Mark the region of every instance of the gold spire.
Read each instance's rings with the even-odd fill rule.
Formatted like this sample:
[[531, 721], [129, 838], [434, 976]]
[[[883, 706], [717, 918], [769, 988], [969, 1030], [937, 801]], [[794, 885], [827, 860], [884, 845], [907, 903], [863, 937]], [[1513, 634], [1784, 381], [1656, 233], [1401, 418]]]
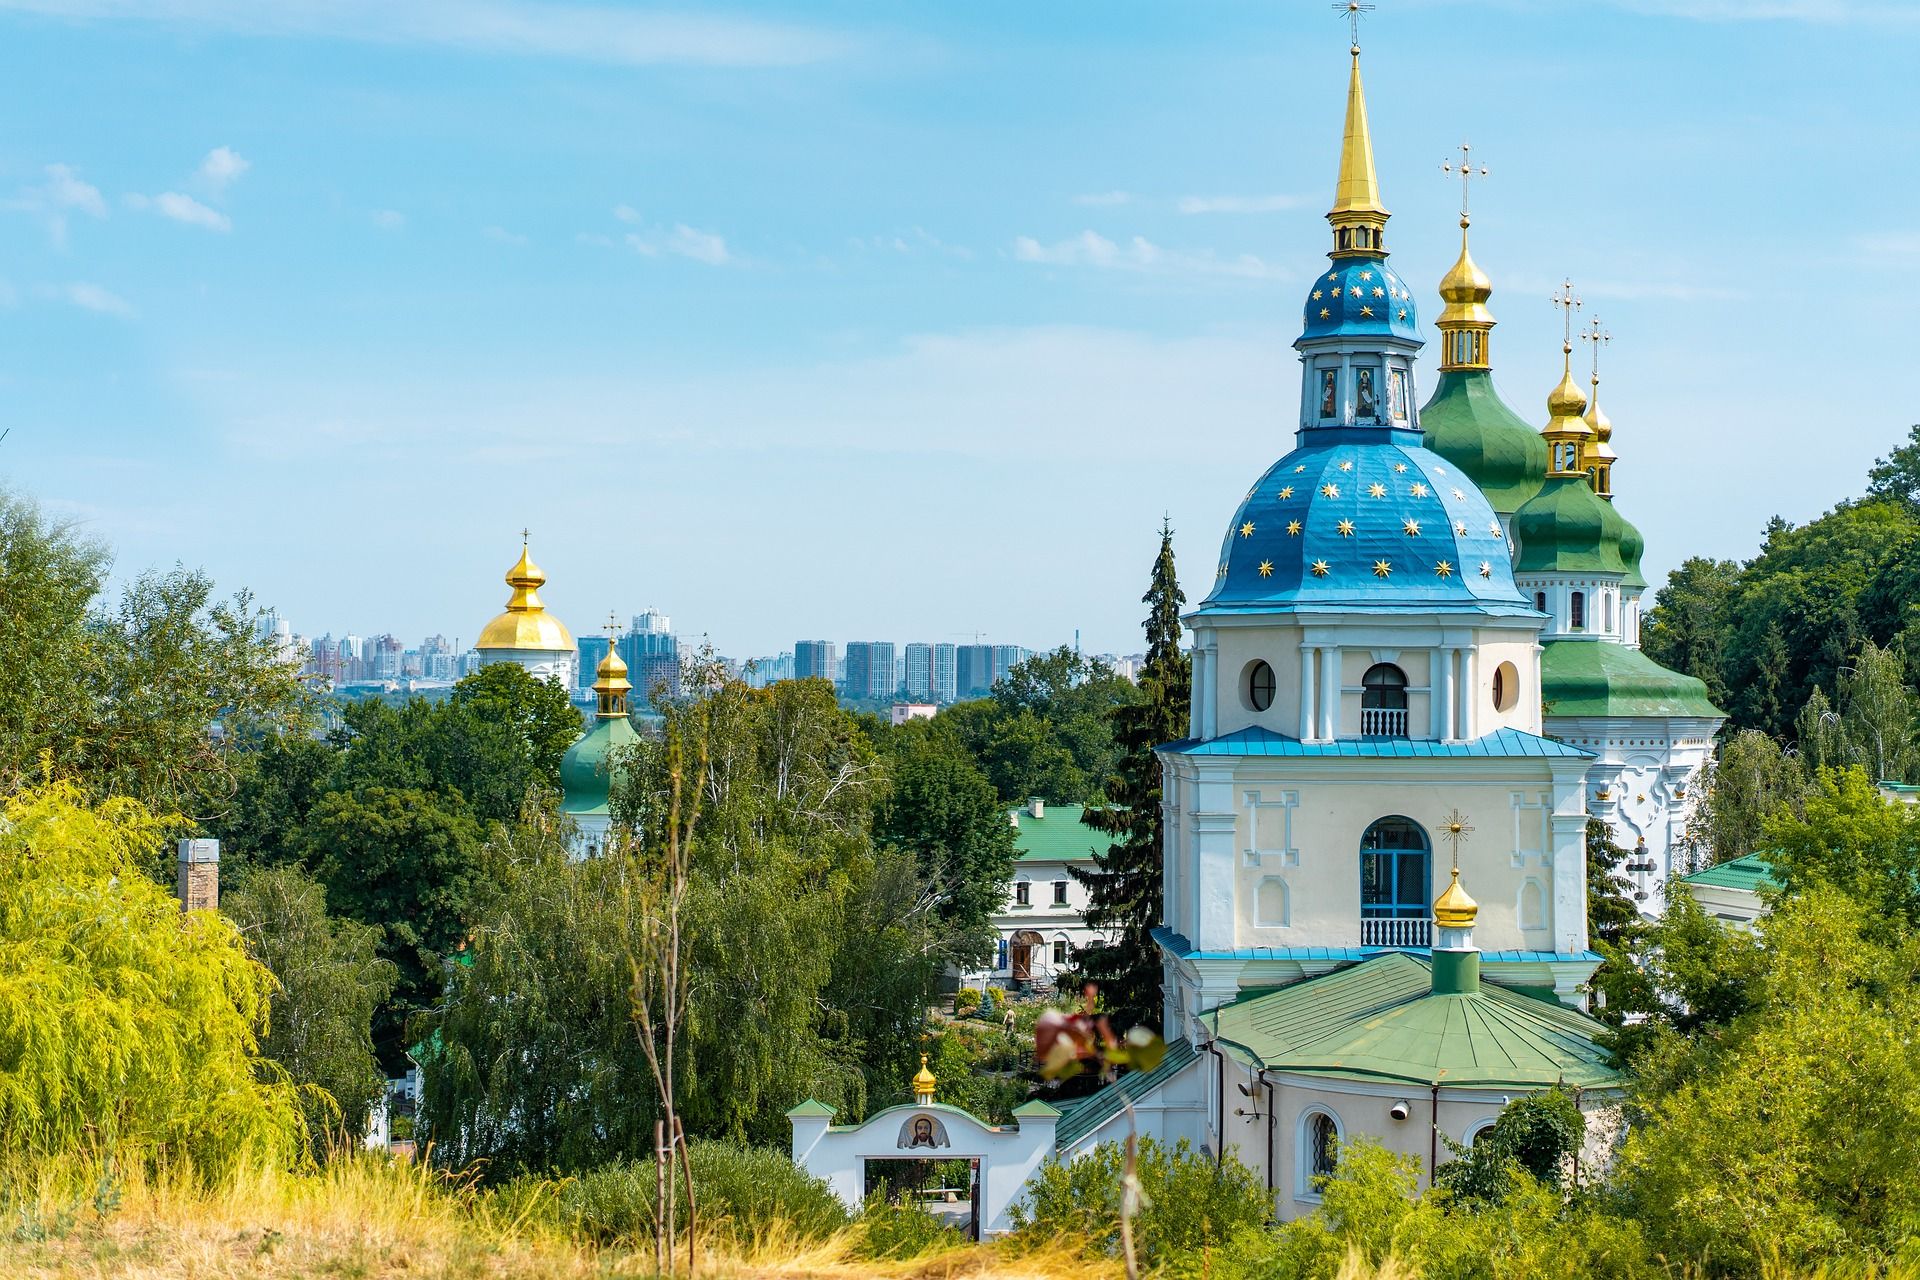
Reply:
[[523, 530], [523, 553], [504, 578], [513, 591], [505, 610], [482, 629], [475, 646], [478, 650], [519, 650], [556, 652], [574, 649], [573, 638], [564, 625], [546, 611], [537, 591], [548, 579], [531, 559], [527, 531]]
[[1611, 446], [1612, 424], [1600, 407], [1598, 394], [1600, 353], [1602, 347], [1611, 341], [1611, 334], [1606, 332], [1599, 318], [1595, 317], [1581, 335], [1583, 340], [1592, 344], [1593, 356], [1591, 379], [1592, 393], [1584, 420], [1594, 433], [1594, 439], [1586, 448], [1587, 467], [1597, 494], [1611, 502], [1613, 495], [1611, 473], [1618, 456]]
[[916, 1101], [920, 1105], [930, 1104], [933, 1100], [937, 1083], [935, 1076], [928, 1067], [928, 1055], [924, 1052], [920, 1056], [920, 1069], [913, 1078], [912, 1085]]
[[1449, 161], [1442, 165], [1443, 172], [1460, 174], [1462, 182], [1462, 205], [1460, 219], [1462, 241], [1459, 259], [1440, 283], [1439, 293], [1447, 305], [1436, 322], [1443, 336], [1441, 371], [1489, 368], [1489, 332], [1496, 322], [1485, 304], [1492, 293], [1491, 281], [1471, 258], [1468, 240], [1468, 189], [1473, 178], [1488, 176], [1487, 167], [1472, 165], [1470, 144], [1462, 142], [1460, 163]]
[[1357, 39], [1357, 22], [1359, 15], [1372, 7], [1350, 1], [1333, 6], [1346, 14], [1355, 25], [1344, 134], [1335, 199], [1327, 217], [1335, 233], [1335, 246], [1331, 256], [1356, 255], [1385, 256], [1384, 227], [1390, 215], [1382, 203], [1376, 174], [1360, 68], [1360, 50]]
[[1593, 430], [1583, 419], [1588, 402], [1571, 373], [1572, 315], [1583, 305], [1568, 280], [1552, 299], [1553, 305], [1563, 310], [1563, 377], [1548, 398], [1550, 420], [1542, 432], [1549, 445], [1548, 477], [1580, 476], [1585, 473], [1584, 450], [1593, 437]]
[[608, 633], [608, 649], [596, 668], [596, 680], [593, 686], [597, 701], [597, 719], [625, 718], [628, 713], [628, 696], [632, 687], [627, 677], [628, 667], [616, 650], [620, 627], [611, 612], [605, 629]]

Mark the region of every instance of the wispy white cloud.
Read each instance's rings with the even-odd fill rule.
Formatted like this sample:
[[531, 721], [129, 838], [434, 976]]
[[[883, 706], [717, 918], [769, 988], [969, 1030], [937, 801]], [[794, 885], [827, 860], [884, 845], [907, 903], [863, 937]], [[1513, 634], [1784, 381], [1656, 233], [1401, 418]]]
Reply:
[[232, 224], [228, 216], [188, 195], [178, 192], [165, 192], [151, 198], [135, 192], [124, 197], [128, 206], [137, 210], [150, 211], [177, 222], [223, 233], [230, 231]]
[[1089, 229], [1078, 236], [1048, 245], [1026, 235], [1015, 239], [1013, 252], [1016, 260], [1045, 265], [1155, 273], [1263, 279], [1284, 279], [1287, 273], [1251, 253], [1225, 258], [1209, 250], [1197, 252], [1165, 249], [1137, 234], [1121, 244]]
[[1906, 261], [1920, 261], [1920, 230], [1879, 233], [1859, 237], [1856, 242], [1863, 251], [1884, 257]]
[[495, 225], [490, 225], [482, 228], [480, 233], [482, 238], [495, 243], [513, 245], [523, 245], [529, 242], [526, 235], [512, 232], [501, 226]]
[[225, 145], [212, 149], [202, 161], [198, 171], [199, 178], [216, 194], [221, 193], [251, 167], [250, 162]]
[[638, 11], [618, 6], [539, 2], [531, 0], [277, 0], [0, 0], [0, 9], [79, 21], [142, 22], [259, 37], [335, 39], [374, 44], [436, 46], [483, 54], [546, 57], [615, 65], [686, 64], [737, 67], [797, 66], [841, 57], [854, 47], [850, 37], [811, 26], [753, 19]]
[[886, 234], [852, 238], [850, 242], [855, 248], [906, 255], [910, 255], [923, 251], [965, 260], [973, 258], [973, 251], [963, 246], [948, 243], [922, 227], [916, 226], [907, 234]]
[[68, 214], [78, 212], [96, 218], [105, 218], [108, 214], [107, 204], [99, 189], [79, 177], [77, 171], [67, 164], [56, 163], [44, 167], [45, 180], [41, 185], [25, 188], [12, 197], [0, 202], [0, 208], [37, 216], [42, 220], [56, 248], [65, 248], [68, 237]]
[[[622, 223], [643, 229], [626, 233], [621, 239], [634, 252], [650, 257], [668, 254], [683, 257], [712, 266], [737, 265], [738, 260], [730, 251], [722, 235], [692, 227], [684, 223], [675, 223], [670, 230], [648, 229], [643, 215], [631, 205], [621, 204], [614, 208], [614, 217]], [[608, 244], [610, 238], [582, 232], [577, 238], [583, 243]]]
[[1263, 213], [1291, 210], [1298, 207], [1304, 202], [1301, 196], [1280, 194], [1256, 195], [1185, 196], [1177, 202], [1178, 212], [1189, 215], [1219, 213], [1240, 214]]
[[89, 311], [123, 317], [131, 317], [135, 310], [127, 301], [104, 287], [94, 283], [81, 281], [53, 287], [52, 292], [54, 296], [75, 306]]
[[1074, 197], [1074, 204], [1091, 207], [1111, 207], [1127, 205], [1134, 201], [1135, 197], [1132, 193], [1122, 190], [1113, 190], [1108, 192], [1080, 194]]
[[370, 214], [370, 220], [376, 228], [388, 231], [397, 231], [403, 229], [408, 221], [404, 213], [392, 209], [379, 209]]

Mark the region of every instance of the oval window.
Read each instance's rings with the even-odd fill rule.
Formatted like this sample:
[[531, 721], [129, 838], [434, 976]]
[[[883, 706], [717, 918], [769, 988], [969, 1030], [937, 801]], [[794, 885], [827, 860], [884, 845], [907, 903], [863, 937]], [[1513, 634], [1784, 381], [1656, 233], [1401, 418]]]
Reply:
[[1501, 662], [1494, 671], [1492, 683], [1492, 696], [1494, 707], [1497, 711], [1506, 712], [1513, 710], [1519, 700], [1519, 678], [1517, 670], [1512, 662]]
[[1254, 712], [1264, 712], [1272, 706], [1276, 690], [1276, 679], [1273, 669], [1264, 661], [1257, 660], [1247, 668], [1245, 695], [1247, 704]]

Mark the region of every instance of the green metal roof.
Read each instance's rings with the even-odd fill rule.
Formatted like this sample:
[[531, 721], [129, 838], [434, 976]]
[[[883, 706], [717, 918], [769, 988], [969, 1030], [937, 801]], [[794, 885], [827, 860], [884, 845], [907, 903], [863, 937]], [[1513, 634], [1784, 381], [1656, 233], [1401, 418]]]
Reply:
[[1543, 1088], [1562, 1082], [1580, 1088], [1616, 1088], [1625, 1085], [1625, 1076], [1607, 1065], [1608, 1054], [1595, 1040], [1606, 1028], [1577, 1011], [1482, 982], [1474, 994], [1434, 995], [1430, 962], [1412, 955], [1392, 953], [1267, 993], [1244, 997], [1202, 1016], [1221, 1043], [1234, 1046], [1266, 1070], [1353, 1080], [1430, 1085]]
[[1510, 516], [1541, 490], [1549, 463], [1546, 441], [1501, 399], [1487, 370], [1452, 370], [1441, 373], [1434, 394], [1419, 413], [1428, 448], [1460, 467], [1483, 493], [1496, 513]]
[[1725, 719], [1726, 713], [1712, 703], [1701, 680], [1665, 669], [1640, 651], [1607, 640], [1563, 639], [1548, 641], [1542, 648], [1542, 694], [1548, 718], [1578, 716], [1700, 717]]
[[1072, 804], [1049, 804], [1044, 807], [1044, 816], [1036, 819], [1025, 806], [1011, 812], [1017, 823], [1015, 842], [1018, 861], [1092, 862], [1096, 849], [1103, 849], [1112, 842], [1112, 838], [1084, 824], [1084, 806]]
[[1610, 504], [1594, 493], [1585, 475], [1547, 477], [1540, 492], [1514, 514], [1512, 532], [1520, 550], [1514, 565], [1515, 573], [1566, 572], [1618, 574], [1624, 577], [1628, 567], [1622, 556], [1621, 543], [1624, 521]]
[[597, 719], [592, 727], [568, 748], [561, 761], [562, 811], [573, 816], [603, 815], [607, 813], [611, 786], [610, 757], [613, 752], [638, 740], [638, 734], [626, 716]]
[[1763, 888], [1776, 888], [1780, 883], [1772, 873], [1764, 854], [1754, 853], [1706, 868], [1682, 878], [1687, 884], [1757, 892]]
[[1077, 1143], [1122, 1112], [1124, 1100], [1137, 1101], [1163, 1082], [1172, 1077], [1194, 1060], [1198, 1052], [1189, 1040], [1179, 1039], [1169, 1044], [1162, 1060], [1151, 1072], [1129, 1072], [1114, 1083], [1080, 1100], [1066, 1103], [1055, 1131], [1056, 1150], [1063, 1150]]

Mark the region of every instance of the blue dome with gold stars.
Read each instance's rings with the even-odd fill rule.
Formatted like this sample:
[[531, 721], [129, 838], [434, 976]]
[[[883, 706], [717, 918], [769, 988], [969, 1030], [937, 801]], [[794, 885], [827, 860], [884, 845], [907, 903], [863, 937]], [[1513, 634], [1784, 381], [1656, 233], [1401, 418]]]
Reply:
[[1416, 432], [1364, 430], [1322, 430], [1304, 434], [1308, 442], [1273, 465], [1246, 496], [1224, 541], [1213, 589], [1201, 606], [1201, 612], [1268, 612], [1309, 606], [1330, 610], [1376, 608], [1513, 613], [1531, 610], [1512, 578], [1509, 546], [1489, 502], [1463, 473], [1421, 445]]
[[1344, 257], [1335, 259], [1329, 269], [1312, 283], [1304, 311], [1302, 340], [1349, 335], [1393, 336], [1419, 342], [1417, 317], [1410, 290], [1380, 257]]

